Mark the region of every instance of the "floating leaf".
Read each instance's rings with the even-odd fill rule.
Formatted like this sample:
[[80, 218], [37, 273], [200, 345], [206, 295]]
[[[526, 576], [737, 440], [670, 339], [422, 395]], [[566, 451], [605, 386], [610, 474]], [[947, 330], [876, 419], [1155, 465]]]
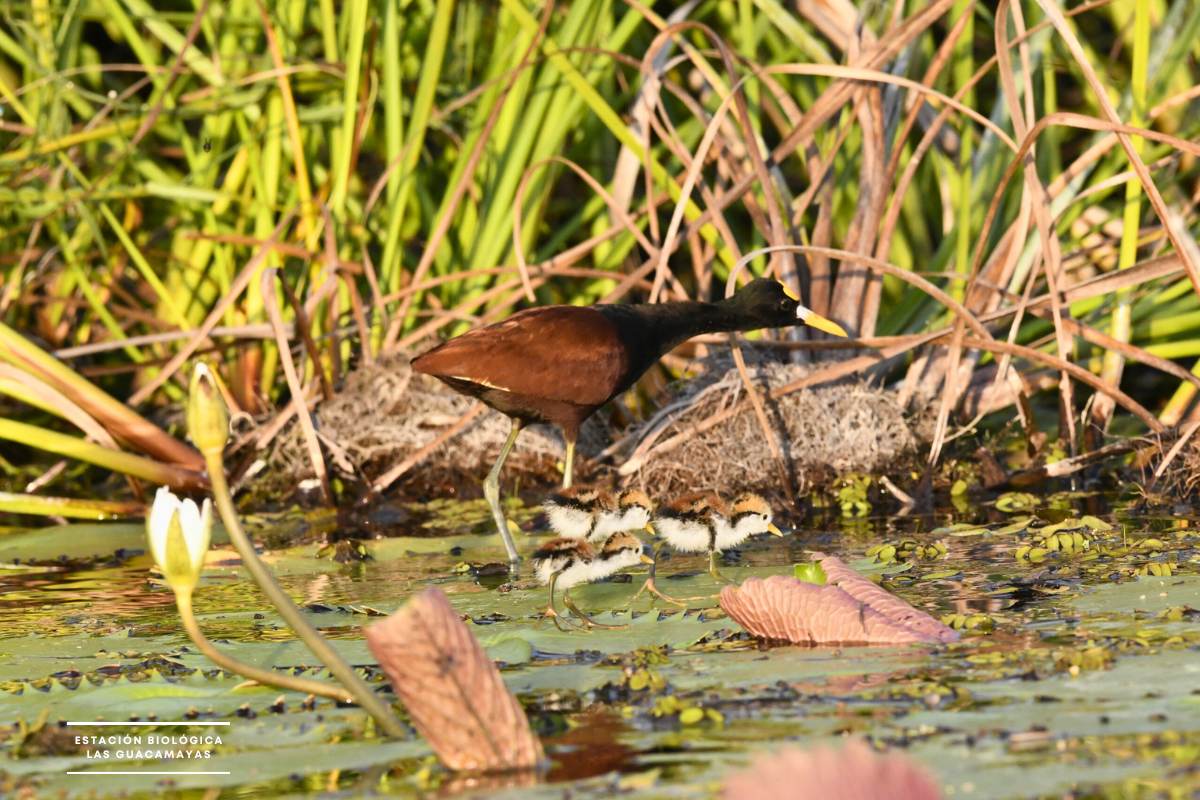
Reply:
[[883, 614], [890, 619], [917, 631], [932, 640], [953, 641], [959, 637], [926, 613], [915, 608], [900, 598], [888, 592], [856, 572], [835, 556], [823, 557], [816, 554], [831, 583], [835, 584], [859, 602]]
[[827, 576], [818, 562], [808, 562], [794, 565], [793, 572], [794, 577], [805, 582], [817, 585], [824, 585], [827, 581]]
[[1013, 517], [1008, 524], [994, 530], [992, 533], [996, 535], [1005, 535], [1019, 533], [1027, 529], [1030, 524], [1033, 520], [1033, 516], [1025, 515]]
[[513, 666], [527, 663], [533, 658], [533, 648], [529, 641], [519, 636], [504, 636], [486, 648], [489, 657], [508, 666]]
[[1035, 495], [1024, 492], [1010, 492], [1002, 495], [995, 501], [995, 507], [999, 510], [1005, 512], [1016, 512], [1033, 510], [1039, 504], [1039, 500]]
[[1114, 530], [1113, 525], [1093, 515], [1084, 515], [1080, 521], [1086, 526], [1096, 532], [1106, 532]]
[[764, 579], [750, 578], [739, 587], [726, 586], [720, 594], [720, 606], [750, 633], [761, 638], [802, 643], [858, 643], [881, 644], [932, 643], [954, 641], [959, 637], [956, 632], [849, 569], [838, 559], [829, 556], [820, 562], [831, 584], [818, 587], [791, 577], [775, 576]]

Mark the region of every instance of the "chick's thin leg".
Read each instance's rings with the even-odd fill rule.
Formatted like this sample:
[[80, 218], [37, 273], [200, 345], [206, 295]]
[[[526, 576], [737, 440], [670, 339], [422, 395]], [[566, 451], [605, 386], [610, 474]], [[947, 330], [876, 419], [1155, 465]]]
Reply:
[[569, 590], [564, 590], [562, 597], [565, 606], [572, 612], [581, 619], [586, 626], [604, 629], [621, 629], [627, 627], [626, 625], [613, 625], [600, 623], [577, 607], [569, 594]]
[[661, 545], [654, 550], [652, 563], [650, 564], [648, 576], [646, 580], [641, 587], [630, 600], [626, 607], [630, 606], [644, 593], [648, 593], [665, 601], [682, 607], [686, 607], [687, 603], [681, 600], [671, 597], [660, 591], [657, 587], [655, 583], [657, 562], [662, 549]]
[[572, 623], [564, 619], [562, 615], [557, 611], [554, 605], [554, 595], [555, 585], [561, 572], [556, 572], [551, 575], [548, 586], [549, 590], [548, 599], [548, 603], [543, 612], [543, 617], [551, 619], [559, 630], [566, 632], [578, 627]]
[[728, 583], [733, 583], [733, 581], [722, 574], [718, 568], [718, 563], [719, 553], [715, 550], [710, 550], [709, 555], [709, 566], [708, 571], [711, 577], [718, 581]]

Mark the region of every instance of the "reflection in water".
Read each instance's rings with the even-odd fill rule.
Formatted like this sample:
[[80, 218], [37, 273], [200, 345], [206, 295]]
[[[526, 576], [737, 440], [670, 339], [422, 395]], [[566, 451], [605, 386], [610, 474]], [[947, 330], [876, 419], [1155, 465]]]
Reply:
[[548, 755], [554, 762], [547, 779], [553, 782], [577, 780], [622, 770], [636, 757], [636, 751], [619, 740], [619, 736], [627, 731], [625, 723], [616, 713], [601, 707], [593, 707], [574, 718], [571, 729], [561, 735], [548, 739], [544, 742]]
[[116, 567], [10, 574], [0, 573], [0, 629], [6, 637], [32, 634], [63, 635], [81, 631], [102, 632], [163, 620], [165, 613], [174, 613], [174, 596], [164, 588], [151, 585], [147, 559], [140, 558]]

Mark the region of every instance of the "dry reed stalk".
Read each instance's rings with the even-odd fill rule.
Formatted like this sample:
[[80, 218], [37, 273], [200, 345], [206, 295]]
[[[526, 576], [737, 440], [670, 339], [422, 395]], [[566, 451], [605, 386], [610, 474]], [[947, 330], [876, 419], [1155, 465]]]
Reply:
[[1028, 347], [995, 340], [987, 341], [966, 337], [963, 342], [965, 346], [998, 352], [1006, 352], [1054, 367], [1088, 385], [1097, 391], [1107, 394], [1123, 407], [1135, 415], [1153, 431], [1157, 433], [1165, 432], [1166, 428], [1159, 420], [1139, 403], [1118, 388], [1110, 385], [1085, 369], [1075, 364]]
[[[887, 192], [883, 181], [885, 168], [885, 151], [882, 97], [879, 86], [867, 83], [856, 92], [860, 100], [854, 104], [854, 112], [861, 134], [860, 163], [857, 181], [859, 190], [854, 213], [842, 250], [869, 257], [873, 253]], [[848, 267], [840, 264], [829, 311], [834, 319], [847, 321], [856, 335], [869, 336], [874, 334], [881, 284], [879, 276], [854, 264]], [[856, 60], [857, 51], [871, 46], [865, 32], [848, 39], [850, 61]]]
[[[309, 358], [321, 392], [322, 398], [326, 400], [331, 399], [333, 395], [332, 381], [325, 371], [320, 352], [312, 335], [310, 314], [281, 274], [276, 272], [288, 303], [292, 307], [295, 318], [294, 330], [299, 332], [302, 345]], [[270, 315], [277, 345], [283, 340], [284, 347], [290, 349], [289, 337], [278, 306], [278, 300], [272, 292], [272, 302], [276, 304], [275, 315]], [[336, 342], [331, 348], [336, 350]]]
[[562, 164], [579, 176], [596, 195], [603, 199], [613, 218], [623, 230], [629, 233], [653, 257], [659, 250], [646, 236], [627, 213], [596, 179], [571, 160], [558, 156], [552, 156], [529, 166], [523, 174], [514, 196], [513, 227], [513, 245], [518, 267], [526, 293], [526, 297], [532, 302], [536, 300], [532, 295], [532, 284], [529, 278], [529, 266], [526, 260], [522, 238], [522, 216], [521, 211], [525, 194], [530, 180], [535, 173], [544, 166], [555, 163]]
[[286, 381], [293, 398], [297, 398], [297, 413], [310, 464], [321, 486], [323, 497], [328, 504], [333, 502], [323, 456], [310, 413], [305, 400], [305, 395], [282, 324], [282, 317], [275, 288], [276, 269], [268, 268], [263, 271], [260, 284], [264, 307], [271, 323], [276, 329], [276, 341]]
[[1178, 438], [1156, 468], [1153, 474], [1154, 481], [1159, 480], [1186, 445], [1200, 428], [1200, 417], [1188, 423], [1182, 430]]
[[[1159, 219], [1166, 229], [1175, 251], [1181, 258], [1184, 268], [1196, 291], [1200, 296], [1200, 264], [1196, 263], [1191, 253], [1183, 244], [1171, 226], [1168, 208], [1157, 186], [1127, 133], [1118, 130], [1117, 139], [1138, 176], [1146, 195]], [[1123, 127], [1121, 120], [1103, 84], [1099, 79], [1084, 50], [1056, 3], [1045, 0], [1035, 0], [1062, 39], [1071, 55], [1080, 68], [1100, 107], [1109, 121], [1116, 126]]]
[[795, 490], [790, 471], [775, 433], [767, 419], [762, 400], [747, 371], [742, 351], [737, 345], [735, 337], [731, 334], [729, 338], [733, 359], [744, 388], [752, 404], [763, 438], [769, 449], [780, 474], [781, 485], [785, 487], [788, 497], [795, 497]]
[[135, 406], [149, 397], [178, 371], [198, 348], [207, 342], [209, 335], [219, 321], [247, 287], [259, 268], [296, 215], [297, 209], [292, 207], [278, 222], [270, 238], [259, 247], [203, 321], [192, 333], [187, 342], [167, 363], [160, 371], [130, 397], [129, 404]]
[[[710, 148], [716, 139], [732, 101], [740, 121], [749, 126], [744, 97], [740, 90], [743, 82], [739, 81], [722, 100], [711, 116], [703, 135], [687, 167], [671, 219], [664, 235], [662, 246], [652, 258], [654, 277], [653, 285], [648, 299], [651, 303], [656, 302], [664, 284], [671, 276], [667, 261], [679, 241], [681, 227], [692, 189], [696, 185]], [[647, 57], [664, 46], [675, 33], [691, 28], [701, 30], [722, 48], [723, 61], [732, 74], [732, 64], [719, 37], [706, 26], [691, 22], [681, 22], [667, 27], [658, 33], [648, 49]], [[747, 144], [747, 151], [759, 155], [752, 138]], [[757, 177], [765, 181], [762, 185], [765, 191], [770, 182], [763, 173]]]
[[337, 277], [345, 288], [350, 300], [352, 316], [357, 330], [360, 344], [360, 356], [363, 364], [368, 365], [374, 363], [375, 358], [374, 349], [371, 343], [370, 328], [366, 318], [365, 307], [356, 283], [351, 276], [339, 270]]
[[455, 771], [500, 772], [536, 769], [544, 760], [544, 752], [517, 699], [508, 691], [497, 669], [439, 589], [429, 588], [412, 597], [398, 612], [363, 629], [369, 649], [379, 661], [418, 731], [429, 743], [443, 765]]
[[[650, 118], [651, 128], [659, 137], [668, 150], [682, 165], [685, 175], [703, 168], [703, 159], [695, 166], [698, 156], [690, 152], [665, 112], [660, 106], [661, 113]], [[718, 214], [713, 217], [711, 224], [720, 236], [720, 241], [736, 260], [741, 251], [738, 240], [724, 215]], [[712, 156], [720, 174], [734, 172], [734, 154], [730, 153], [721, 138], [715, 138], [712, 147]], [[689, 95], [682, 93], [678, 99], [691, 112], [698, 122], [707, 126], [705, 110]], [[703, 207], [709, 207], [716, 201], [706, 181], [697, 181], [694, 188], [699, 192]], [[656, 266], [662, 250], [656, 250], [643, 264]], [[730, 123], [727, 115], [714, 121], [715, 128], [728, 128]], [[705, 242], [698, 229], [690, 229], [682, 235], [686, 238], [697, 236]], [[755, 225], [761, 227], [756, 208], [750, 212]], [[683, 292], [672, 272], [665, 277]], [[725, 139], [733, 140], [732, 133], [727, 132]], [[662, 197], [662, 201], [667, 202], [670, 197]]]
[[[533, 280], [543, 282], [577, 261], [582, 259], [598, 245], [614, 237], [623, 231], [619, 228], [610, 228], [572, 247], [543, 263], [540, 276]], [[521, 283], [517, 280], [494, 286], [472, 297], [459, 305], [468, 312], [491, 303], [504, 292]], [[400, 351], [408, 349], [415, 343], [437, 331], [445, 323], [436, 320], [415, 329], [396, 344], [391, 351]], [[625, 287], [625, 291], [640, 282], [644, 275], [626, 275], [619, 285]], [[516, 299], [505, 305], [492, 306], [493, 312], [503, 313]], [[606, 277], [616, 278], [618, 276], [605, 274]], [[523, 290], [519, 296], [523, 296]]]
[[[775, 399], [807, 387], [836, 380], [954, 334], [954, 326], [933, 332], [901, 337], [881, 347], [877, 353], [827, 365], [802, 378], [770, 391], [768, 397]], [[1110, 391], [1123, 407], [1138, 416], [1154, 430], [1162, 427], [1146, 409], [1119, 390], [1102, 385], [1091, 373], [1077, 366], [1032, 349], [994, 340], [964, 339], [964, 345], [1016, 355], [1066, 371], [1099, 391]], [[1119, 274], [1109, 274], [1069, 288], [1063, 299], [1067, 303], [1107, 293], [1115, 286], [1133, 286], [1146, 281], [1177, 274], [1182, 268], [1173, 253], [1137, 264]], [[617, 470], [620, 475], [633, 474], [652, 458], [659, 458], [693, 438], [727, 421], [743, 410], [745, 404], [739, 403], [714, 414], [652, 448], [641, 450], [640, 457], [631, 457]], [[1002, 308], [984, 316], [973, 324], [996, 321], [1014, 313], [1013, 308]], [[795, 346], [818, 347], [858, 345], [862, 342], [832, 343], [787, 343]], [[1030, 301], [1029, 308], [1040, 308], [1050, 303], [1051, 297], [1043, 295]], [[975, 319], [964, 309], [963, 321]]]
[[[829, 87], [817, 100], [798, 124], [781, 137], [780, 143], [772, 150], [770, 158], [773, 163], [780, 163], [799, 148], [807, 147], [814, 132], [847, 104], [856, 87], [854, 80], [842, 80]], [[885, 40], [869, 53], [864, 54], [858, 66], [868, 69], [879, 69], [891, 61], [897, 54], [938, 21], [956, 0], [935, 0], [910, 17]], [[741, 179], [716, 197], [713, 205], [703, 211], [690, 223], [690, 227], [698, 229], [709, 222], [713, 215], [720, 212], [752, 188], [754, 179], [750, 176]]]
[[[622, 144], [612, 174], [614, 204], [625, 212], [630, 208], [639, 170], [643, 173], [647, 218], [652, 242], [661, 243], [657, 217], [652, 211], [655, 205], [653, 181], [649, 164], [650, 146], [650, 120], [660, 92], [674, 40], [666, 42], [652, 57], [649, 50], [646, 55], [650, 62], [648, 70], [642, 72], [643, 82], [632, 104], [633, 109], [629, 126], [631, 131], [641, 138], [642, 152], [640, 164], [638, 155], [626, 144]], [[689, 0], [673, 10], [666, 21], [669, 26], [685, 19], [697, 5], [698, 0]], [[653, 23], [657, 17], [639, 3], [633, 5]]]
[[[855, 39], [861, 12], [848, 0], [797, 0], [796, 5], [798, 13], [813, 24], [823, 36], [831, 41], [835, 48], [844, 52], [849, 51]], [[863, 26], [865, 35], [870, 35]], [[899, 12], [899, 3], [895, 11]]]

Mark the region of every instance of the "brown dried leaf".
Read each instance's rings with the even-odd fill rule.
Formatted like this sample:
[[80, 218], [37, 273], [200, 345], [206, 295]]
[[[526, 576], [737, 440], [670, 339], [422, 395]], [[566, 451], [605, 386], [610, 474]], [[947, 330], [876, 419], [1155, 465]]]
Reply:
[[909, 757], [899, 753], [878, 754], [862, 740], [852, 740], [843, 747], [808, 750], [792, 748], [759, 757], [746, 769], [731, 775], [725, 782], [723, 796], [726, 800], [804, 800], [808, 798], [824, 800], [938, 800], [941, 796], [936, 781]]
[[959, 639], [957, 632], [851, 569], [840, 558], [814, 553], [814, 560], [818, 560], [827, 577], [827, 583], [837, 586], [857, 601], [879, 612], [894, 622], [928, 637], [928, 641], [947, 642]]
[[720, 593], [720, 606], [753, 636], [772, 640], [811, 644], [886, 644], [939, 643], [957, 640], [956, 632], [853, 572], [835, 557], [822, 560], [829, 584], [819, 586], [787, 576], [772, 576], [766, 579], [750, 578], [739, 587], [727, 586]]
[[365, 629], [368, 646], [381, 664], [419, 732], [426, 738], [442, 763], [449, 769], [492, 772], [534, 768], [544, 757], [543, 750], [516, 698], [507, 690], [498, 671], [440, 590], [432, 587], [414, 596], [402, 609]]

